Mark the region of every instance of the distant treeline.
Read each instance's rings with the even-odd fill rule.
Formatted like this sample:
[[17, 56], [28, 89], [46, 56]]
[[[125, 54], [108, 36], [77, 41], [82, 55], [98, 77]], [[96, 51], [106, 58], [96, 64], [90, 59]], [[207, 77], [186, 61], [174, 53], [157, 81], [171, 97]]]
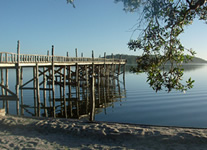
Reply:
[[[137, 56], [133, 55], [119, 54], [113, 55], [114, 58], [120, 58], [128, 60], [127, 61], [127, 65], [135, 65], [136, 63]], [[195, 57], [192, 59], [193, 60], [189, 62], [189, 64], [196, 63], [207, 63], [207, 61], [201, 58]], [[112, 55], [107, 55], [106, 58], [112, 58]]]

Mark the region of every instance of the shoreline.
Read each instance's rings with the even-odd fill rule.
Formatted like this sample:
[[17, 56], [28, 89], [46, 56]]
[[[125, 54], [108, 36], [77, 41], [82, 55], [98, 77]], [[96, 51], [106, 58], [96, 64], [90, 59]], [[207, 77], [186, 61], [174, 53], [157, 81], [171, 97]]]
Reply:
[[145, 150], [152, 149], [196, 149], [206, 149], [207, 145], [207, 129], [203, 128], [174, 127], [159, 126], [145, 125], [129, 124], [125, 123], [103, 122], [90, 122], [83, 120], [68, 119], [60, 118], [62, 119], [47, 118], [25, 117], [14, 116], [10, 115], [0, 116], [0, 149], [141, 149]]

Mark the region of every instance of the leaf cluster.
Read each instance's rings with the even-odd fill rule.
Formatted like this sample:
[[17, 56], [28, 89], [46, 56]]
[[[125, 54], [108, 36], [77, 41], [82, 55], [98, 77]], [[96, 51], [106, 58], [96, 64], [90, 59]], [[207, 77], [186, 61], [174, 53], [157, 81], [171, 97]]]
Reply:
[[[192, 49], [188, 50], [182, 44], [179, 38], [179, 35], [184, 32], [184, 27], [191, 24], [196, 17], [200, 19], [206, 21], [207, 17], [207, 8], [206, 3], [198, 4], [198, 1], [178, 0], [151, 0], [145, 1], [143, 0], [142, 3], [142, 12], [142, 18], [140, 19], [140, 23], [145, 22], [146, 26], [142, 31], [138, 39], [134, 40], [130, 40], [128, 44], [129, 49], [135, 51], [142, 50], [142, 55], [137, 58], [137, 67], [132, 70], [135, 72], [146, 72], [148, 76], [148, 80], [147, 81], [152, 88], [156, 91], [158, 91], [164, 88], [169, 92], [173, 89], [184, 91], [193, 87], [194, 80], [191, 79], [187, 80], [185, 84], [182, 81], [183, 74], [182, 63], [191, 61], [195, 53]], [[167, 72], [165, 69], [165, 64], [170, 62], [170, 68]], [[183, 54], [188, 53], [186, 56]]]

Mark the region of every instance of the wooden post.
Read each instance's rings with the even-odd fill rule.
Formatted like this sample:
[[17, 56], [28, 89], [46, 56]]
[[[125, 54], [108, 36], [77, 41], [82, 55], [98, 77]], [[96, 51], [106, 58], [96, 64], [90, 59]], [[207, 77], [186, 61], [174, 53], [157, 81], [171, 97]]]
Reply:
[[107, 70], [106, 63], [106, 52], [104, 52], [104, 76], [106, 77]]
[[71, 76], [71, 69], [69, 65], [67, 68], [68, 84], [68, 95], [69, 103], [68, 101], [69, 105], [68, 103], [68, 108], [70, 112], [70, 117], [74, 116], [73, 115], [72, 108], [71, 93], [71, 81], [72, 83]]
[[[3, 69], [0, 69], [1, 74], [0, 72], [1, 76], [1, 84], [4, 85], [4, 77], [3, 73], [4, 73]], [[3, 95], [5, 95], [5, 91], [3, 87], [1, 87], [2, 96]], [[5, 100], [3, 100], [3, 107], [5, 110]]]
[[20, 41], [18, 39], [17, 44], [17, 61], [19, 67], [20, 59]]
[[54, 66], [55, 68], [54, 63], [54, 47], [52, 44], [52, 92], [53, 106], [53, 117], [56, 118], [56, 113], [55, 110], [56, 112], [55, 101], [55, 73]]
[[36, 67], [33, 67], [33, 79], [34, 77], [33, 84], [33, 89], [34, 103], [34, 113], [36, 117], [37, 115], [37, 99], [36, 95], [37, 97], [36, 91], [37, 93], [36, 88]]
[[125, 85], [125, 77], [126, 65], [124, 63], [123, 68], [123, 81]]
[[47, 52], [47, 61], [51, 61], [49, 59], [49, 49]]
[[77, 112], [77, 116], [79, 116], [79, 99], [80, 101], [79, 88], [80, 84], [79, 83], [79, 67], [77, 62], [76, 64], [76, 102]]
[[[90, 88], [91, 86], [90, 91], [90, 96], [91, 94], [90, 99], [90, 105], [91, 103], [90, 112], [90, 121], [93, 121], [95, 117], [95, 89], [94, 84], [95, 80], [94, 75], [95, 65], [94, 67], [94, 62], [92, 62], [92, 70], [91, 79]], [[92, 60], [94, 60], [94, 54], [92, 50]]]
[[[60, 100], [61, 106], [61, 114], [63, 117], [64, 113], [64, 105], [63, 96], [62, 92], [63, 94], [62, 89], [62, 83], [61, 85], [62, 79], [62, 75], [60, 74], [59, 79], [59, 84], [60, 82], [59, 88], [60, 96], [61, 102]], [[60, 72], [61, 73], [62, 72], [62, 68], [59, 69]], [[58, 81], [58, 80], [57, 79], [57, 81]]]
[[64, 73], [63, 79], [64, 77], [63, 81], [64, 79], [63, 84], [63, 92], [64, 106], [65, 118], [67, 118], [67, 111], [66, 98], [66, 92], [65, 94], [66, 90], [65, 92], [66, 84], [66, 66], [64, 66], [63, 75]]
[[98, 97], [99, 95], [98, 99], [99, 105], [100, 103], [100, 98], [101, 100], [100, 92], [102, 91], [100, 91], [101, 77], [101, 72], [100, 65], [98, 65], [98, 73], [97, 71], [98, 77]]
[[20, 62], [20, 43], [21, 42], [17, 41], [17, 57], [16, 72], [16, 97], [17, 95], [16, 107], [17, 115], [19, 115], [19, 91], [20, 77], [20, 64], [19, 66]]
[[76, 47], [75, 51], [76, 55], [76, 59], [78, 56], [78, 51]]
[[[23, 104], [24, 106], [23, 97], [23, 89], [21, 88], [20, 92], [21, 90], [21, 114], [23, 117], [24, 113], [24, 109]], [[21, 67], [20, 71], [21, 69], [20, 78], [20, 84], [22, 87], [23, 83], [23, 69], [22, 67]]]
[[114, 56], [112, 52], [111, 56], [112, 60], [111, 70], [110, 74], [112, 78], [114, 74], [114, 64], [113, 66]]
[[[8, 69], [6, 69], [6, 88], [8, 89], [9, 88], [8, 83]], [[8, 115], [9, 111], [9, 101], [7, 99], [6, 104], [6, 112]], [[8, 91], [6, 91], [6, 97], [8, 95]]]
[[89, 70], [87, 69], [87, 65], [85, 65], [85, 71], [86, 85], [86, 113], [88, 113], [89, 100], [88, 95], [89, 97], [88, 91], [91, 91], [87, 89], [90, 87], [89, 86], [89, 81], [88, 74]]
[[39, 80], [39, 67], [37, 62], [36, 64], [36, 91], [37, 97], [36, 95], [37, 99], [38, 113], [38, 117], [40, 117], [40, 93]]
[[[94, 60], [94, 51], [92, 49], [92, 61], [95, 61]], [[93, 63], [94, 63], [95, 62], [93, 62]]]
[[44, 112], [46, 117], [48, 117], [47, 108], [46, 110], [47, 105], [46, 98], [47, 100], [46, 95], [46, 89], [45, 91], [46, 87], [46, 75], [45, 70], [46, 70], [44, 66], [43, 68], [43, 73], [44, 71], [43, 76], [43, 84], [44, 88], [43, 92], [44, 102]]

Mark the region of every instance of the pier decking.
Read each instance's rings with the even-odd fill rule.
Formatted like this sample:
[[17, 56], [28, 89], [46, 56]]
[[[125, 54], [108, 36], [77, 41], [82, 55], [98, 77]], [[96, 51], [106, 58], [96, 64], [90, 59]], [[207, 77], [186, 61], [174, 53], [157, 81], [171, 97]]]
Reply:
[[[46, 117], [52, 113], [52, 117], [57, 117], [57, 103], [60, 104], [61, 109], [61, 116], [67, 117], [74, 115], [73, 108], [74, 104], [76, 108], [76, 115], [79, 116], [80, 111], [78, 110], [80, 106], [79, 102], [85, 99], [89, 109], [90, 119], [93, 120], [96, 106], [96, 92], [101, 93], [101, 90], [105, 91], [106, 89], [102, 87], [109, 87], [112, 80], [117, 80], [118, 84], [119, 75], [123, 74], [123, 82], [125, 79], [125, 68], [126, 60], [122, 59], [106, 59], [106, 55], [104, 53], [104, 58], [95, 58], [92, 50], [92, 58], [80, 57], [77, 56], [77, 49], [76, 52], [76, 57], [62, 56], [54, 56], [54, 46], [52, 46], [52, 55], [42, 55], [36, 55], [20, 54], [20, 45], [18, 40], [17, 49], [17, 53], [0, 52], [0, 84], [1, 90], [0, 101], [2, 101], [2, 105], [6, 110], [7, 113], [9, 113], [9, 101], [16, 101], [16, 109], [17, 115], [24, 115], [24, 110], [26, 109], [26, 105], [24, 105], [23, 96], [23, 90], [33, 90], [34, 106], [34, 116], [41, 116], [41, 108], [45, 109], [44, 110], [44, 114]], [[8, 75], [9, 69], [14, 69], [15, 72], [14, 76], [16, 80], [15, 87], [15, 92], [10, 89], [8, 84], [9, 80]], [[23, 70], [28, 69], [28, 68], [32, 69], [30, 80], [23, 82]], [[58, 87], [59, 92], [58, 97], [54, 94]]]

